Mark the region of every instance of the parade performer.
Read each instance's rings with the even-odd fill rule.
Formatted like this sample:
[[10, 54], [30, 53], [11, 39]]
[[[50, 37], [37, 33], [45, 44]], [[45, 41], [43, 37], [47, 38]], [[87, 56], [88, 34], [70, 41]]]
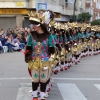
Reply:
[[93, 50], [92, 46], [93, 42], [93, 38], [91, 37], [90, 37], [87, 44], [88, 48], [88, 55], [91, 56], [92, 54], [92, 50]]
[[66, 70], [72, 66], [72, 52], [71, 43], [69, 41], [66, 45], [65, 43], [65, 49], [66, 53], [65, 60], [65, 70]]
[[65, 40], [65, 31], [63, 26], [62, 25], [59, 31], [59, 36], [57, 37], [59, 37], [58, 41], [59, 39], [59, 44], [61, 48], [60, 59], [60, 67], [61, 67], [60, 71], [63, 71], [65, 68], [65, 46], [64, 48]]
[[24, 54], [25, 54], [25, 60], [28, 64], [28, 68], [30, 75], [32, 79], [31, 78], [32, 84], [32, 91], [33, 99], [31, 100], [38, 100], [38, 88], [40, 84], [40, 98], [41, 100], [45, 100], [46, 99], [45, 97], [46, 87], [50, 78], [50, 72], [51, 74], [50, 68], [51, 70], [52, 61], [54, 61], [54, 56], [53, 56], [55, 52], [55, 47], [54, 49], [55, 44], [52, 34], [50, 34], [47, 30], [47, 26], [50, 22], [51, 21], [54, 19], [54, 14], [53, 12], [49, 10], [45, 11], [43, 10], [39, 10], [39, 11], [35, 13], [31, 12], [29, 14], [29, 20], [31, 24], [30, 26], [33, 31], [29, 34], [28, 38], [28, 42], [26, 48], [26, 50]]
[[60, 70], [59, 61], [60, 60], [59, 57], [59, 53], [61, 50], [60, 51], [61, 48], [58, 41], [56, 28], [53, 26], [50, 28], [50, 33], [52, 34], [55, 41], [56, 46], [55, 46], [57, 58], [55, 59], [58, 59], [58, 63], [57, 63], [55, 68], [52, 69], [54, 70], [51, 70], [55, 73], [53, 74], [57, 74]]
[[[57, 63], [55, 68], [53, 70], [54, 74], [57, 74], [60, 70], [60, 66], [61, 64], [60, 59], [61, 49], [61, 45], [63, 43], [60, 44], [59, 36], [60, 38], [59, 34], [60, 26], [61, 24], [57, 22], [50, 28], [52, 34], [53, 31], [53, 36], [56, 43], [55, 47], [56, 51], [56, 58], [58, 61], [58, 63]], [[62, 41], [62, 36], [61, 39]]]

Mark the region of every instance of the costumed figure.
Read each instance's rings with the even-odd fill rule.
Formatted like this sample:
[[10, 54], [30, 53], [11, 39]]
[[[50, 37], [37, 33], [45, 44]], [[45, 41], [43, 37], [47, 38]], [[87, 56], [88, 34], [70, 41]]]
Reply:
[[59, 44], [61, 48], [60, 59], [60, 67], [61, 67], [60, 71], [63, 71], [65, 68], [65, 46], [64, 48], [65, 40], [65, 34], [64, 25], [62, 24], [60, 25], [59, 36]]
[[98, 39], [97, 44], [98, 50], [98, 54], [100, 54], [100, 39]]
[[87, 43], [88, 49], [88, 55], [91, 56], [92, 54], [92, 50], [93, 48], [92, 47], [93, 39], [94, 38], [90, 37]]
[[78, 46], [78, 51], [79, 57], [78, 58], [78, 62], [80, 62], [82, 50], [82, 39], [79, 39]]
[[72, 51], [71, 42], [67, 42], [69, 43], [65, 44], [66, 54], [66, 58], [65, 62], [66, 66], [67, 69], [71, 67], [72, 65]]
[[58, 23], [53, 24], [55, 23], [50, 23], [49, 26], [51, 26], [50, 29], [50, 33], [52, 34], [55, 41], [55, 45], [56, 43], [55, 48], [56, 54], [55, 52], [56, 56], [56, 60], [59, 62], [57, 64], [55, 63], [56, 64], [54, 68], [51, 68], [54, 70], [51, 70], [55, 73], [53, 74], [57, 74], [60, 70], [60, 63], [59, 65], [60, 61], [60, 57], [61, 47], [59, 43], [59, 40], [57, 32], [59, 30], [58, 26], [59, 28], [58, 24], [59, 25]]
[[98, 39], [95, 39], [95, 41], [93, 47], [93, 54], [96, 55], [98, 54], [98, 48], [99, 50], [98, 45]]
[[75, 61], [75, 64], [79, 63], [78, 62], [79, 53], [77, 43], [74, 43], [74, 45], [72, 51]]
[[32, 91], [33, 99], [31, 100], [38, 100], [38, 86], [39, 88], [40, 96], [40, 100], [44, 100], [46, 99], [45, 96], [45, 92], [46, 92], [48, 88], [47, 85], [50, 81], [51, 71], [52, 65], [54, 68], [53, 62], [55, 58], [54, 59], [55, 55], [54, 57], [55, 50], [54, 45], [55, 47], [55, 42], [53, 37], [52, 34], [51, 34], [47, 31], [47, 27], [51, 20], [52, 21], [54, 18], [54, 13], [52, 11], [48, 10], [44, 11], [45, 10], [39, 10], [39, 11], [35, 13], [31, 12], [29, 12], [29, 20], [31, 24], [30, 25], [32, 31], [31, 34], [28, 35], [28, 41], [26, 47], [25, 54], [24, 52], [25, 56], [25, 60], [27, 64], [28, 62], [28, 67], [29, 73], [31, 77], [32, 85]]

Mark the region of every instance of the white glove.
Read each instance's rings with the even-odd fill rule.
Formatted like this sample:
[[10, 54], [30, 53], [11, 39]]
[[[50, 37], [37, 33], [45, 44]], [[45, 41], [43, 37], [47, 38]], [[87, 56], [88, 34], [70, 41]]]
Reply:
[[46, 11], [45, 13], [46, 19], [49, 19], [50, 18], [50, 14], [49, 11]]
[[50, 20], [50, 15], [49, 11], [46, 11], [45, 14], [46, 18], [45, 19], [45, 23], [48, 24], [49, 24]]
[[45, 65], [44, 70], [47, 70], [49, 68], [46, 66]]

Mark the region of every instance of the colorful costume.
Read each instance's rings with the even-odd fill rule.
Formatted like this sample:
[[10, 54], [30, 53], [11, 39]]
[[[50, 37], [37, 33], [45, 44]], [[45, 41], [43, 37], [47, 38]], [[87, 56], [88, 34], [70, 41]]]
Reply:
[[[44, 32], [40, 34], [36, 31], [32, 31], [30, 35], [28, 37], [28, 42], [26, 47], [25, 56], [25, 60], [28, 64], [28, 68], [31, 78], [32, 76], [31, 82], [32, 80], [32, 91], [33, 99], [31, 100], [38, 100], [38, 88], [41, 88], [39, 89], [40, 93], [40, 98], [41, 100], [45, 100], [46, 99], [45, 97], [45, 93], [47, 89], [45, 88], [47, 88], [47, 84], [49, 83], [51, 75], [50, 76], [51, 72], [51, 70], [53, 63], [54, 59], [55, 47], [54, 49], [55, 43], [55, 39], [54, 41], [53, 35], [48, 32], [46, 27], [45, 24], [48, 24], [52, 19], [53, 21], [53, 12], [51, 11], [43, 11], [41, 10], [39, 14], [39, 12], [34, 14], [31, 11], [30, 15], [30, 19], [29, 19], [32, 25], [30, 26], [34, 25], [32, 26], [37, 25], [34, 27], [41, 27], [40, 30], [41, 32]], [[42, 28], [42, 31], [41, 30]]]

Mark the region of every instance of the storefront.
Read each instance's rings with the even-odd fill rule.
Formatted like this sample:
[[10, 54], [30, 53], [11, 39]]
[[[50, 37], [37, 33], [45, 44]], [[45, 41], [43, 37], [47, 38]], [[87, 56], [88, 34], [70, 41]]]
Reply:
[[[36, 11], [32, 9], [20, 8], [4, 8], [2, 9], [1, 7], [0, 12], [0, 28], [2, 28], [6, 30], [9, 28], [15, 29], [16, 25], [18, 27], [28, 26], [29, 22], [28, 24], [28, 18], [24, 17], [28, 15], [28, 11], [33, 10], [34, 11]], [[25, 22], [25, 26], [24, 24]]]
[[16, 17], [13, 16], [9, 17], [5, 17], [7, 16], [3, 17], [0, 17], [0, 30], [2, 27], [5, 31], [9, 28], [15, 29], [16, 25], [17, 27], [16, 22]]

